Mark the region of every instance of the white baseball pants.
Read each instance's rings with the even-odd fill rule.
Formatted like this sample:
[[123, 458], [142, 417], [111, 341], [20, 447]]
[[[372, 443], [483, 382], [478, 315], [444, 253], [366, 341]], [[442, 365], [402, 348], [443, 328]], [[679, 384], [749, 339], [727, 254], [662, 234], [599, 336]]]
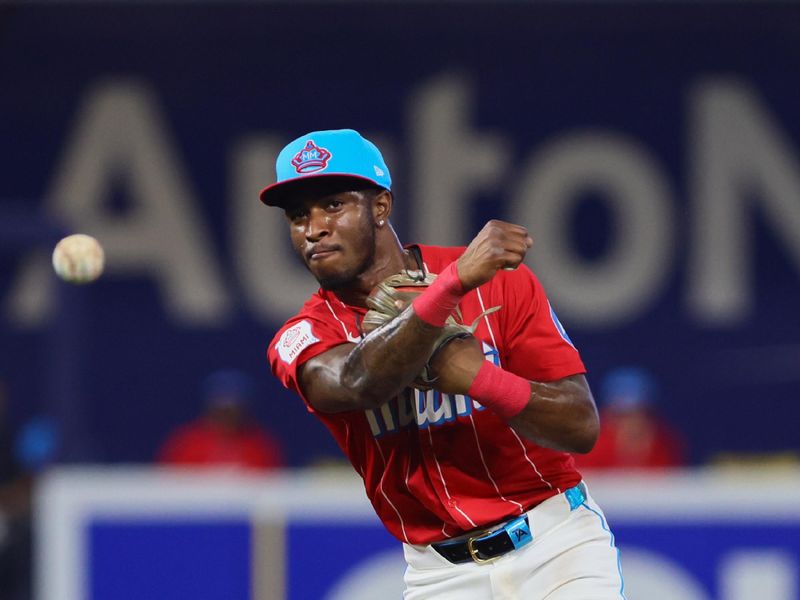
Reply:
[[571, 511], [564, 494], [548, 499], [527, 513], [534, 541], [487, 564], [468, 563], [452, 564], [430, 546], [404, 545], [404, 553], [408, 566], [406, 571], [404, 600], [625, 600], [624, 587], [617, 548], [602, 511], [588, 494], [583, 504]]

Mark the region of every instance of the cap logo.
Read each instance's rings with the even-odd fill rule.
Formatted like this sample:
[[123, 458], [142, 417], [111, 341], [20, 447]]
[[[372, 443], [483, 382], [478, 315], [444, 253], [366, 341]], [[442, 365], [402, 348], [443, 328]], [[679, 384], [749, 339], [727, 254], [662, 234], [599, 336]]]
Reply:
[[313, 140], [308, 140], [305, 145], [293, 158], [291, 162], [297, 173], [305, 174], [323, 170], [327, 168], [328, 162], [332, 155], [327, 149], [317, 146]]

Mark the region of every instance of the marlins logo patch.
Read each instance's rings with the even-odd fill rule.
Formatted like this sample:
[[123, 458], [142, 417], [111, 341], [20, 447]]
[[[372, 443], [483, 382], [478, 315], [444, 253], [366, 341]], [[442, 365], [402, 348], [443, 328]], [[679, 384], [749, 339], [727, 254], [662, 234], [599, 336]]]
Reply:
[[328, 165], [328, 160], [332, 157], [332, 153], [326, 149], [316, 145], [313, 140], [308, 140], [303, 148], [293, 158], [291, 163], [295, 168], [296, 172], [300, 174], [306, 174], [324, 170]]
[[275, 347], [283, 361], [290, 365], [294, 361], [304, 349], [320, 341], [313, 333], [310, 322], [303, 320], [286, 330], [279, 339]]

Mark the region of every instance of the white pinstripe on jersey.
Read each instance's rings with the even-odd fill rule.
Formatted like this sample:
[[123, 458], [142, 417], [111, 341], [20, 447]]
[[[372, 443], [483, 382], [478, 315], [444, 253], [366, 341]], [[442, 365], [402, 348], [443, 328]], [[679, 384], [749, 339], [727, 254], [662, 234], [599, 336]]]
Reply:
[[[517, 440], [523, 450], [523, 454], [526, 460], [531, 466], [541, 481], [547, 485], [551, 490], [555, 487], [548, 481], [544, 477], [528, 454], [527, 449], [518, 434], [508, 425], [508, 429]], [[500, 348], [497, 342], [489, 319], [489, 315], [484, 315], [483, 318], [486, 324], [493, 346], [498, 352], [498, 364], [500, 361], [499, 352]], [[484, 300], [483, 300], [480, 288], [476, 288], [477, 295], [482, 313], [486, 311]], [[498, 365], [502, 367], [502, 364]]]
[[[400, 522], [401, 529], [406, 543], [410, 543], [405, 528], [404, 521], [400, 512], [385, 492], [383, 488], [383, 482], [381, 477], [379, 484], [379, 490], [387, 502], [397, 515]], [[385, 471], [387, 465], [386, 460], [379, 442], [377, 439], [373, 438], [374, 442], [377, 446], [380, 455], [382, 459]]]
[[473, 416], [471, 413], [469, 417], [478, 452], [485, 471], [488, 477], [495, 489], [498, 495], [503, 501], [511, 503], [517, 506], [520, 514], [524, 512], [523, 506], [518, 502], [511, 500], [509, 500], [503, 495], [491, 473], [485, 460], [484, 454], [480, 444], [479, 438]]
[[[433, 442], [431, 428], [427, 428], [431, 449], [431, 453], [434, 459], [439, 475], [441, 481], [443, 485], [445, 493], [449, 501], [452, 500], [445, 480], [442, 471], [441, 467], [433, 447]], [[475, 523], [461, 508], [456, 505], [455, 507], [457, 511], [463, 515], [472, 526], [474, 528], [478, 527]]]

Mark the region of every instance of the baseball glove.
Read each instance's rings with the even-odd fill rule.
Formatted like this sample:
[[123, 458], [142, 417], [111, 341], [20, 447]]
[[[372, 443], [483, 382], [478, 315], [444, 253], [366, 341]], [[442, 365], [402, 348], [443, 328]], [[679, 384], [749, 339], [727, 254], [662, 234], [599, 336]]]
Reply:
[[[382, 280], [372, 291], [366, 301], [369, 309], [362, 321], [362, 331], [366, 335], [400, 315], [403, 310], [436, 279], [436, 275], [419, 271], [406, 270]], [[436, 378], [432, 376], [431, 362], [438, 351], [453, 339], [467, 337], [473, 335], [481, 317], [499, 310], [498, 306], [484, 311], [468, 326], [457, 321], [462, 319], [459, 308], [455, 310], [458, 320], [452, 315], [448, 318], [439, 336], [434, 343], [430, 354], [422, 371], [412, 383], [415, 388], [423, 390], [431, 389]]]

